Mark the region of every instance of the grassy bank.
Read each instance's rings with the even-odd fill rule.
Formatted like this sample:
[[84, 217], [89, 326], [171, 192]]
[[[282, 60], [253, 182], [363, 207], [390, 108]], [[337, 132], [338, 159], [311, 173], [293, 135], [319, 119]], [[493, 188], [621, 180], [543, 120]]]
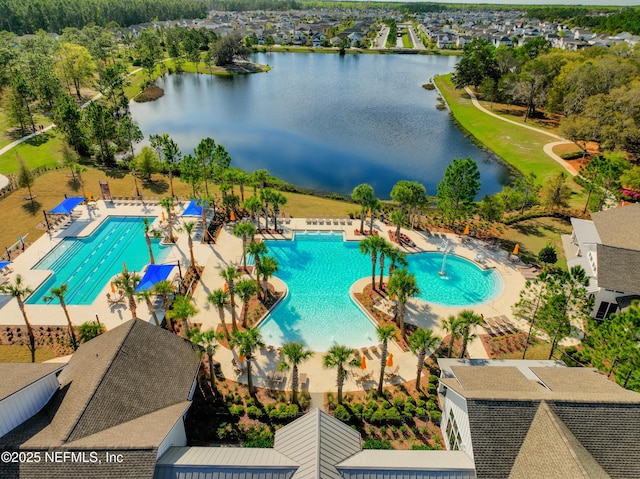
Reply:
[[448, 105], [457, 122], [465, 130], [480, 144], [485, 146], [514, 168], [524, 174], [534, 173], [543, 181], [565, 170], [543, 152], [544, 145], [554, 140], [548, 136], [524, 128], [520, 128], [484, 113], [473, 105], [469, 96], [464, 90], [456, 90], [453, 85], [450, 74], [436, 77], [434, 81]]

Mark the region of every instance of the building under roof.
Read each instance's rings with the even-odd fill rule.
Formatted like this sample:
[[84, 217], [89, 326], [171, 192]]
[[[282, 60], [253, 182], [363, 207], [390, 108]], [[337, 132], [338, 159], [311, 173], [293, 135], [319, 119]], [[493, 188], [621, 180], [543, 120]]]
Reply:
[[[132, 320], [82, 345], [73, 355], [58, 377], [56, 390], [44, 408], [0, 438], [0, 448], [5, 450], [52, 451], [96, 451], [101, 464], [93, 462], [87, 455], [86, 461], [23, 463], [0, 463], [0, 477], [66, 478], [71, 477], [153, 478], [156, 459], [170, 446], [187, 444], [183, 418], [190, 405], [200, 362], [191, 343], [167, 331], [140, 320]], [[123, 462], [107, 464], [105, 460], [107, 454], [122, 454]]]
[[596, 319], [603, 319], [625, 307], [640, 294], [640, 281], [638, 274], [640, 267], [640, 204], [632, 204], [610, 209], [592, 214], [592, 221], [571, 218], [573, 232], [570, 238], [564, 236], [563, 241], [568, 267], [581, 266], [590, 278], [588, 292], [594, 296], [594, 308], [592, 314]]
[[640, 394], [622, 388], [594, 369], [561, 367], [550, 363], [541, 367], [539, 362], [522, 361], [508, 366], [484, 360], [484, 365], [471, 365], [467, 362], [449, 359], [438, 359], [441, 370], [449, 372], [441, 377], [439, 393], [443, 408], [442, 429], [448, 449], [464, 450], [474, 461], [478, 478], [513, 479], [537, 477], [552, 478], [640, 478]]

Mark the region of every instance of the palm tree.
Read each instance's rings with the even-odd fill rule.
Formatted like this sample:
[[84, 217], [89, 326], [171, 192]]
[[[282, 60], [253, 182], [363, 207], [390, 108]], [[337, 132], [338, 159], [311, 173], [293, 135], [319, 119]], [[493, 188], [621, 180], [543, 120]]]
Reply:
[[205, 355], [207, 356], [209, 371], [209, 376], [210, 384], [216, 396], [218, 392], [215, 380], [213, 361], [213, 356], [218, 346], [218, 342], [222, 337], [212, 329], [205, 331], [201, 331], [197, 326], [189, 330], [188, 336], [192, 343], [198, 348], [200, 356]]
[[292, 393], [291, 402], [294, 404], [298, 404], [297, 392], [299, 380], [298, 369], [298, 365], [311, 357], [314, 353], [312, 350], [306, 349], [304, 344], [300, 342], [292, 341], [283, 345], [282, 350], [283, 360], [278, 366], [278, 370], [285, 371], [292, 370]]
[[169, 331], [174, 332], [173, 324], [171, 320], [168, 316], [169, 306], [169, 301], [168, 296], [174, 292], [174, 288], [170, 281], [164, 280], [155, 284], [152, 288], [153, 294], [158, 295], [162, 297], [163, 305], [165, 316], [166, 323]]
[[385, 369], [388, 353], [388, 339], [396, 339], [396, 328], [392, 325], [388, 325], [386, 326], [378, 326], [376, 329], [378, 340], [382, 343], [381, 360], [381, 366], [380, 377], [378, 387], [378, 394], [382, 396], [383, 389], [383, 385]]
[[190, 267], [198, 277], [199, 276], [198, 271], [197, 264], [195, 260], [193, 248], [193, 243], [192, 234], [194, 229], [196, 225], [196, 222], [191, 221], [189, 222], [185, 222], [182, 228], [178, 231], [182, 232], [183, 231], [187, 233], [188, 240], [188, 244], [190, 256]]
[[393, 247], [386, 240], [379, 250], [379, 280], [378, 287], [381, 292], [383, 289], [383, 280], [385, 263], [386, 255], [390, 253]]
[[243, 208], [251, 213], [251, 220], [253, 221], [257, 218], [258, 222], [258, 230], [260, 227], [260, 222], [259, 217], [256, 216], [261, 207], [262, 203], [257, 196], [251, 196], [242, 202]]
[[408, 338], [408, 344], [411, 351], [418, 356], [416, 384], [416, 390], [420, 391], [420, 382], [423, 368], [428, 351], [435, 349], [438, 342], [438, 338], [433, 336], [432, 330], [427, 330], [419, 328]]
[[360, 241], [359, 246], [360, 251], [364, 254], [370, 254], [372, 265], [372, 272], [371, 287], [375, 292], [375, 285], [376, 265], [378, 254], [381, 248], [383, 248], [386, 243], [382, 237], [375, 235], [371, 235]]
[[274, 196], [274, 192], [269, 188], [265, 188], [260, 191], [259, 195], [262, 204], [262, 208], [265, 218], [265, 230], [268, 230], [268, 221], [270, 208], [269, 207]]
[[168, 234], [167, 241], [174, 244], [176, 240], [173, 231], [173, 219], [174, 197], [165, 197], [160, 201], [160, 205], [165, 209], [167, 213], [168, 229]]
[[136, 294], [138, 302], [144, 301], [146, 304], [150, 313], [152, 316], [156, 325], [160, 327], [160, 323], [158, 319], [157, 314], [151, 300], [152, 293], [149, 289], [144, 289]]
[[247, 246], [246, 252], [254, 257], [254, 270], [258, 271], [256, 270], [260, 267], [261, 258], [268, 253], [268, 249], [266, 245], [263, 241], [251, 241]]
[[135, 290], [142, 278], [134, 272], [130, 272], [125, 270], [118, 276], [114, 280], [114, 284], [127, 296], [130, 310], [132, 315], [132, 319], [137, 319], [137, 304], [135, 298]]
[[50, 289], [51, 297], [46, 297], [42, 298], [46, 301], [49, 301], [54, 298], [54, 297], [58, 299], [61, 306], [64, 312], [68, 325], [73, 349], [77, 351], [77, 342], [74, 329], [71, 321], [70, 317], [64, 297], [68, 290], [68, 285], [64, 283], [57, 287]]
[[406, 306], [408, 299], [420, 294], [420, 290], [417, 285], [416, 279], [414, 274], [409, 272], [404, 268], [399, 270], [395, 270], [389, 281], [388, 288], [388, 294], [396, 296], [397, 308], [397, 320], [403, 337], [406, 335], [404, 318]]
[[35, 353], [36, 349], [35, 342], [35, 337], [30, 323], [27, 316], [23, 299], [33, 293], [32, 289], [24, 285], [22, 276], [18, 274], [15, 278], [13, 284], [0, 285], [0, 292], [4, 293], [16, 298], [20, 310], [23, 316], [27, 329], [29, 340], [29, 348], [31, 355], [31, 362], [35, 362]]
[[249, 329], [251, 330], [239, 331], [234, 331], [231, 341], [231, 347], [238, 348], [239, 355], [246, 357], [247, 369], [247, 377], [249, 392], [252, 396], [254, 392], [251, 368], [254, 352], [259, 348], [265, 346], [260, 333], [258, 329]]
[[374, 228], [375, 213], [376, 211], [380, 211], [382, 207], [382, 204], [380, 200], [374, 197], [375, 198], [372, 198], [368, 205], [369, 210], [368, 210], [370, 217], [370, 234], [373, 234]]
[[263, 294], [263, 299], [266, 300], [270, 295], [268, 287], [268, 279], [275, 274], [278, 270], [278, 264], [276, 258], [271, 256], [266, 256], [268, 257], [263, 257], [258, 265], [256, 265], [256, 274], [262, 276]]
[[242, 239], [243, 263], [243, 268], [246, 272], [247, 263], [246, 265], [246, 256], [247, 242], [249, 238], [253, 239], [256, 233], [256, 228], [253, 224], [246, 222], [241, 222], [236, 225], [233, 230], [233, 235]]
[[201, 243], [209, 243], [211, 239], [211, 236], [209, 232], [207, 220], [207, 216], [208, 208], [213, 202], [213, 197], [204, 194], [200, 196], [201, 214], [201, 218], [203, 225], [204, 230], [203, 237]]
[[407, 216], [404, 211], [400, 210], [395, 210], [391, 212], [390, 218], [392, 222], [396, 225], [396, 233], [395, 233], [397, 242], [400, 246], [401, 242], [401, 227], [406, 227], [408, 224], [408, 220]]
[[151, 240], [149, 236], [150, 226], [150, 219], [146, 216], [143, 221], [144, 225], [144, 233], [145, 239], [149, 253], [150, 260], [150, 264], [155, 264], [155, 261], [153, 253], [152, 248]]
[[398, 248], [394, 246], [390, 246], [385, 252], [390, 261], [388, 272], [388, 276], [391, 277], [394, 271], [398, 265], [402, 267], [407, 267], [408, 263], [406, 259], [406, 253], [402, 251]]
[[356, 186], [353, 190], [351, 195], [353, 200], [361, 205], [361, 212], [360, 233], [364, 235], [364, 221], [367, 208], [369, 204], [374, 197], [374, 189], [369, 185], [365, 183]]
[[478, 336], [471, 330], [477, 326], [481, 326], [484, 322], [482, 316], [479, 315], [470, 310], [464, 310], [459, 313], [458, 317], [461, 323], [461, 330], [460, 334], [463, 340], [462, 349], [459, 356], [460, 359], [464, 357], [467, 348], [468, 342], [476, 338]]
[[230, 266], [225, 269], [221, 271], [220, 276], [226, 281], [228, 289], [230, 306], [231, 307], [232, 327], [234, 331], [238, 329], [236, 316], [235, 303], [235, 285], [234, 281], [242, 276], [241, 275], [234, 266]]
[[249, 304], [250, 299], [259, 291], [259, 287], [256, 281], [252, 279], [244, 279], [237, 282], [235, 286], [235, 292], [243, 303], [242, 318], [242, 322], [241, 324], [243, 328], [247, 328], [247, 316]]
[[217, 289], [210, 293], [207, 298], [208, 302], [217, 307], [219, 316], [226, 340], [230, 341], [231, 337], [228, 330], [224, 317], [224, 309], [229, 303], [229, 294], [221, 289]]
[[453, 345], [455, 341], [460, 335], [462, 327], [462, 324], [459, 318], [451, 314], [448, 318], [441, 320], [441, 326], [444, 331], [448, 332], [450, 336], [447, 351], [448, 349], [448, 355], [447, 357], [451, 358], [453, 353]]
[[277, 216], [280, 211], [280, 206], [287, 204], [287, 197], [282, 194], [283, 193], [278, 192], [274, 192], [271, 197], [273, 216], [274, 230], [277, 231]]
[[189, 297], [182, 295], [176, 295], [172, 303], [172, 308], [169, 314], [170, 318], [182, 321], [182, 330], [184, 335], [186, 336], [189, 328], [189, 319], [195, 315], [198, 312], [196, 308]]
[[344, 380], [348, 377], [348, 372], [345, 368], [345, 364], [351, 367], [358, 367], [360, 364], [360, 358], [356, 356], [352, 358], [357, 351], [344, 345], [333, 345], [323, 357], [323, 367], [328, 368], [337, 368], [337, 373], [338, 403], [342, 405], [342, 392]]

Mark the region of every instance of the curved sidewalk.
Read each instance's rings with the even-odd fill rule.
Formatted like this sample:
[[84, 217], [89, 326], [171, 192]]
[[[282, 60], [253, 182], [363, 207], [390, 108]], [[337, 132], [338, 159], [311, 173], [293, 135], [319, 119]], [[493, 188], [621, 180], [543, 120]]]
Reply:
[[567, 172], [573, 176], [578, 174], [571, 165], [567, 164], [563, 159], [552, 151], [556, 145], [567, 144], [575, 144], [573, 142], [553, 133], [529, 125], [525, 125], [520, 123], [503, 117], [490, 111], [481, 105], [472, 91], [466, 86], [465, 90], [469, 95], [474, 106], [483, 112], [493, 117], [520, 127], [526, 128], [532, 131], [546, 135], [557, 140], [557, 141], [545, 144], [543, 148], [544, 153], [546, 154], [564, 168]]

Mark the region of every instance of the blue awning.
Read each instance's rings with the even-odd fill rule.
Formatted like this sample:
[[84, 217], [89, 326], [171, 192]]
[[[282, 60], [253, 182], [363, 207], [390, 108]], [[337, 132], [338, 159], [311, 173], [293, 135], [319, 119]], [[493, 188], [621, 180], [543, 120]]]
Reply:
[[141, 280], [134, 292], [139, 292], [145, 290], [149, 290], [156, 284], [167, 279], [170, 275], [172, 271], [176, 266], [175, 264], [150, 264]]
[[87, 199], [83, 197], [68, 197], [54, 208], [48, 212], [51, 214], [70, 214], [76, 206], [77, 207], [81, 203]]
[[203, 200], [191, 200], [189, 204], [184, 211], [181, 216], [198, 216], [198, 217], [202, 216], [202, 206]]
[[10, 261], [0, 261], [0, 270], [4, 269], [4, 268], [10, 264]]

